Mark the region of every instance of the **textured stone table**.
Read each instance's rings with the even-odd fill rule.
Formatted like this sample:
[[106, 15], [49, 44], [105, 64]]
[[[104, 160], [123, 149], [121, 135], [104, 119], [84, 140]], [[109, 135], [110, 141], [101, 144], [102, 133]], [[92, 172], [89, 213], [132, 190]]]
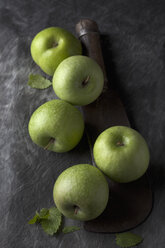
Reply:
[[[102, 45], [108, 76], [114, 88], [118, 90], [126, 108], [132, 127], [140, 131], [147, 141], [151, 152], [151, 160], [149, 172], [152, 187], [154, 191], [154, 208], [149, 218], [142, 224], [133, 230], [134, 232], [143, 236], [145, 241], [138, 247], [151, 248], [165, 248], [165, 151], [165, 35], [165, 1], [110, 0], [94, 1], [63, 0], [59, 1], [43, 0], [38, 1], [26, 0], [0, 0], [0, 119], [0, 148], [0, 236], [0, 248], [79, 248], [101, 248], [116, 247], [114, 235], [90, 233], [83, 230], [67, 235], [60, 234], [54, 237], [49, 237], [39, 227], [27, 225], [27, 222], [37, 209], [44, 207], [49, 207], [53, 205], [52, 190], [55, 179], [64, 169], [74, 164], [91, 162], [88, 145], [85, 135], [77, 147], [70, 152], [63, 154], [58, 154], [42, 150], [32, 143], [29, 137], [27, 128], [29, 119], [32, 113], [38, 106], [47, 101], [56, 98], [51, 88], [42, 91], [32, 89], [26, 85], [29, 73], [41, 73], [40, 69], [35, 65], [30, 55], [30, 42], [36, 33], [49, 26], [59, 26], [65, 28], [74, 33], [75, 24], [82, 18], [90, 18], [97, 21], [102, 33]], [[75, 223], [74, 221], [66, 220], [67, 224]]]

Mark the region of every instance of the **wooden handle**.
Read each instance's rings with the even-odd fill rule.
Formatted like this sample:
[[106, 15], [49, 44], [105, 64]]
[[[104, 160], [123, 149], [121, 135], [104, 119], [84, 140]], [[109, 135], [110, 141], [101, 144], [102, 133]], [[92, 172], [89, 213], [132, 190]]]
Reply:
[[76, 31], [77, 35], [81, 42], [82, 43], [85, 55], [86, 55], [94, 59], [101, 67], [103, 71], [104, 77], [104, 89], [108, 88], [108, 82], [105, 67], [103, 58], [102, 53], [100, 41], [100, 36], [98, 26], [96, 22], [92, 20], [88, 19], [82, 19], [76, 26]]

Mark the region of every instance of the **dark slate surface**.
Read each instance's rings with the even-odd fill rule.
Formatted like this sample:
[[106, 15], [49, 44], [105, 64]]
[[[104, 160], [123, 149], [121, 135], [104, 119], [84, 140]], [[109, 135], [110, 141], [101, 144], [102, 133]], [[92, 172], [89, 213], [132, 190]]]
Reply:
[[[151, 165], [149, 171], [152, 186], [154, 190], [155, 203], [152, 213], [146, 222], [134, 229], [134, 232], [144, 236], [144, 242], [138, 247], [151, 248], [165, 248], [165, 152], [165, 105], [164, 101], [165, 93], [165, 1], [129, 0], [123, 0], [82, 1], [70, 0], [66, 1], [46, 0], [35, 1], [29, 0], [0, 0], [0, 81], [1, 85], [0, 96], [0, 117], [1, 121], [0, 142], [0, 228], [0, 248], [49, 248], [53, 247], [64, 248], [88, 248], [117, 247], [115, 244], [114, 235], [89, 233], [83, 230], [71, 234], [52, 237], [47, 236], [39, 227], [27, 225], [27, 221], [34, 213], [36, 209], [52, 206], [52, 190], [55, 179], [68, 166], [79, 163], [90, 163], [90, 157], [87, 142], [85, 137], [73, 151], [65, 154], [58, 154], [42, 150], [32, 143], [29, 137], [27, 127], [29, 119], [33, 111], [41, 104], [55, 97], [51, 88], [41, 91], [32, 89], [27, 86], [28, 73], [41, 71], [33, 62], [29, 50], [31, 40], [36, 33], [49, 26], [60, 26], [74, 33], [74, 27], [80, 18], [88, 17], [97, 21], [103, 34], [102, 43], [108, 75], [114, 87], [118, 89], [127, 111], [132, 126], [141, 132], [147, 141], [151, 152]], [[74, 222], [67, 219], [66, 223]]]

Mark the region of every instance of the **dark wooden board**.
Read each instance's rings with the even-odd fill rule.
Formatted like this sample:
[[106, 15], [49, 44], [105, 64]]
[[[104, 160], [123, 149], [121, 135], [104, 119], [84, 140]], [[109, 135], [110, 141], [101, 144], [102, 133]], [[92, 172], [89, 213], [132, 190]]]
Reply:
[[[158, 1], [107, 0], [103, 1], [75, 0], [57, 1], [43, 0], [39, 1], [25, 0], [1, 0], [0, 6], [0, 132], [0, 247], [5, 248], [86, 248], [117, 248], [114, 235], [108, 234], [87, 232], [83, 228], [78, 232], [64, 235], [60, 234], [54, 237], [50, 237], [42, 232], [41, 228], [34, 226], [30, 226], [26, 223], [33, 215], [36, 209], [52, 206], [53, 202], [52, 195], [53, 184], [58, 175], [65, 169], [74, 164], [83, 163], [91, 163], [90, 155], [87, 141], [85, 136], [76, 149], [67, 154], [57, 154], [42, 150], [32, 143], [29, 137], [27, 127], [30, 116], [37, 107], [46, 101], [54, 99], [55, 95], [51, 88], [41, 91], [32, 89], [26, 85], [29, 73], [42, 73], [32, 60], [30, 53], [30, 43], [35, 34], [47, 26], [61, 26], [75, 34], [74, 28], [79, 19], [88, 17], [96, 20], [102, 33], [102, 45], [107, 74], [111, 80], [111, 85], [118, 89], [128, 115], [131, 125], [143, 135], [149, 145], [151, 156], [150, 168], [148, 172], [154, 192], [154, 207], [150, 217], [142, 224], [137, 227], [132, 231], [144, 237], [143, 243], [138, 248], [163, 248], [165, 244], [165, 156], [164, 152], [165, 142], [165, 106], [164, 102], [165, 94], [165, 75], [164, 71], [165, 59], [164, 45], [165, 41], [165, 4], [163, 0]], [[65, 224], [81, 225], [81, 223], [65, 219]]]
[[[128, 230], [135, 227], [146, 219], [152, 208], [152, 192], [146, 174], [143, 177], [135, 182], [125, 184], [113, 182], [109, 180], [109, 185], [110, 195], [107, 207], [103, 214], [97, 218], [97, 219], [85, 222], [84, 226], [87, 231], [100, 232], [106, 232], [115, 233]], [[82, 19], [76, 26], [77, 34], [83, 45], [84, 49], [84, 53], [94, 59], [101, 67], [104, 73], [104, 87], [103, 92], [97, 100], [93, 103], [83, 107], [84, 118], [86, 124], [87, 134], [92, 145], [93, 146], [98, 135], [107, 128], [117, 125], [130, 126], [124, 107], [117, 93], [111, 88], [107, 78], [100, 43], [99, 30], [96, 22], [89, 19]], [[95, 166], [94, 160], [93, 163]], [[140, 157], [139, 162], [140, 164]]]

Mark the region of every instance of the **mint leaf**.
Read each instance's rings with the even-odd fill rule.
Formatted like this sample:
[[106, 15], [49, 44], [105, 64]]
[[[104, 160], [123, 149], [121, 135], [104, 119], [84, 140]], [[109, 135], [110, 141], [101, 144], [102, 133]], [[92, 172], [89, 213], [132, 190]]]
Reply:
[[45, 208], [44, 208], [40, 210], [40, 213], [37, 212], [37, 210], [35, 216], [31, 219], [29, 220], [28, 224], [34, 224], [41, 221], [41, 219], [47, 219], [49, 215], [49, 210]]
[[36, 214], [33, 218], [28, 221], [28, 224], [35, 224], [38, 220], [38, 215]]
[[47, 88], [52, 85], [51, 81], [45, 78], [38, 74], [30, 74], [29, 77], [28, 81], [28, 85], [32, 87], [32, 88], [43, 89]]
[[74, 226], [67, 226], [63, 228], [62, 232], [65, 234], [79, 230], [80, 230], [80, 227]]
[[41, 221], [40, 222], [42, 227], [47, 234], [51, 235], [55, 234], [58, 230], [61, 224], [62, 220], [62, 215], [56, 207], [53, 207], [49, 209], [49, 215], [47, 219], [41, 219]]
[[138, 235], [135, 234], [130, 232], [124, 232], [126, 233], [122, 233], [116, 234], [116, 243], [119, 247], [123, 248], [127, 248], [132, 247], [137, 245], [143, 241], [143, 238]]
[[[40, 210], [39, 217], [41, 219], [47, 219], [49, 216], [49, 209], [43, 208]], [[36, 211], [36, 213], [37, 213], [37, 212]]]

